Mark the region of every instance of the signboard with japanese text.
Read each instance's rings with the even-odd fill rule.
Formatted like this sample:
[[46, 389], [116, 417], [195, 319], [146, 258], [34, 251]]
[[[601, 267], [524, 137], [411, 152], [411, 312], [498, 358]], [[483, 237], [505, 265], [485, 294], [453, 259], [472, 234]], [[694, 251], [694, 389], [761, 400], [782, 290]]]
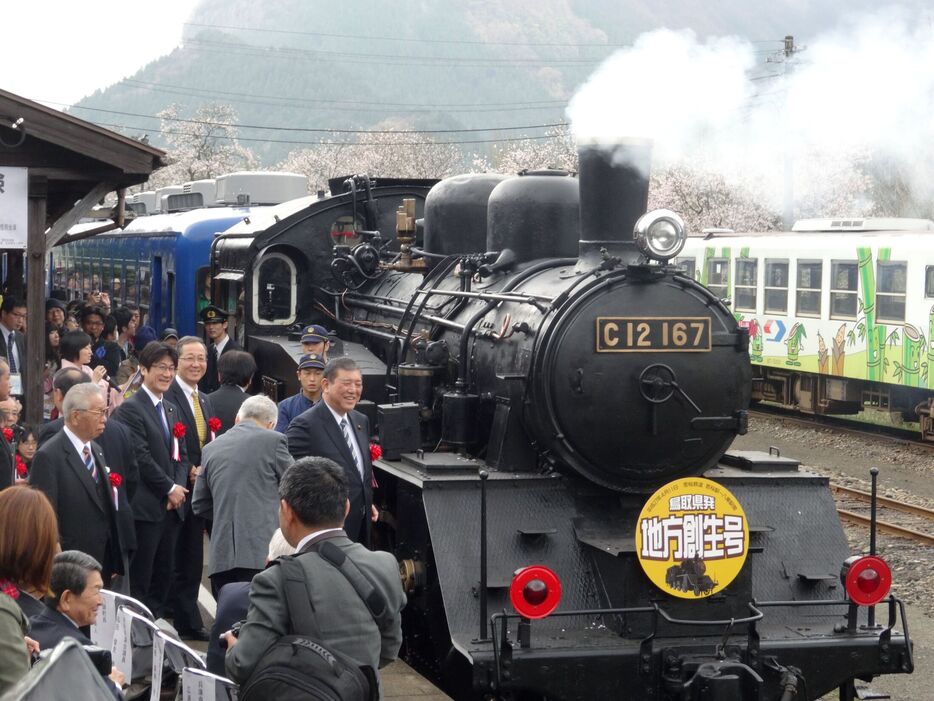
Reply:
[[657, 490], [644, 505], [635, 528], [637, 556], [645, 573], [658, 588], [675, 597], [690, 599], [704, 598], [723, 590], [739, 574], [748, 553], [749, 539], [748, 523], [744, 510], [737, 500], [725, 487], [708, 479], [694, 477], [672, 481]]
[[28, 176], [26, 168], [8, 167], [0, 167], [0, 249], [25, 249], [27, 244], [28, 222]]

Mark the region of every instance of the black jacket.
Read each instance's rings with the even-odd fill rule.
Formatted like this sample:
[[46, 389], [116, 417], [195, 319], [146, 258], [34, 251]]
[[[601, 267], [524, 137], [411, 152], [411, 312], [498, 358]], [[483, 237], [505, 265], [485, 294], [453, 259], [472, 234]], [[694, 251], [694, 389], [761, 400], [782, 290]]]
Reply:
[[[18, 352], [19, 364], [16, 371], [22, 376], [22, 385], [24, 390], [29, 386], [25, 376], [27, 353], [25, 337], [20, 331], [14, 331], [14, 341]], [[7, 341], [7, 337], [0, 331], [0, 356], [9, 361], [9, 353]]]
[[[207, 347], [207, 369], [205, 375], [199, 383], [199, 390], [208, 393], [214, 392], [221, 386], [218, 374], [216, 348], [212, 341]], [[242, 346], [231, 336], [225, 346], [221, 355], [233, 350], [243, 350]]]
[[32, 463], [29, 479], [30, 484], [45, 493], [57, 514], [62, 550], [81, 550], [103, 563], [107, 561], [108, 547], [112, 550], [110, 560], [118, 573], [123, 573], [122, 542], [126, 537], [123, 530], [127, 525], [116, 517], [119, 507], [129, 503], [123, 483], [117, 489], [116, 504], [112, 487], [105, 469], [107, 461], [99, 445], [91, 441], [91, 451], [96, 464], [100, 482], [96, 482], [62, 429], [37, 451]]
[[31, 626], [29, 636], [38, 642], [42, 651], [53, 647], [66, 637], [74, 638], [83, 645], [92, 645], [93, 643], [74, 623], [63, 614], [45, 604], [42, 611], [29, 619]]
[[234, 424], [236, 416], [242, 404], [250, 395], [234, 385], [223, 385], [216, 391], [206, 396], [214, 411], [214, 415], [221, 420], [221, 429], [217, 432], [218, 436], [230, 429]]
[[317, 456], [329, 458], [344, 468], [349, 492], [350, 510], [344, 524], [344, 530], [352, 541], [367, 544], [370, 520], [369, 516], [372, 503], [372, 468], [369, 449], [370, 423], [365, 415], [355, 410], [348, 413], [347, 417], [355, 435], [363, 462], [363, 479], [354, 464], [352, 454], [334, 417], [325, 401], [321, 401], [293, 419], [286, 432], [290, 452], [296, 460], [308, 456]]
[[[174, 381], [166, 392], [165, 397], [178, 408], [181, 422], [186, 426], [185, 440], [190, 465], [197, 466], [201, 464], [201, 453], [202, 447], [199, 443], [194, 415], [183, 389], [178, 385], [177, 381]], [[214, 416], [212, 404], [208, 398], [199, 389], [198, 398], [206, 426], [209, 419]], [[208, 429], [206, 443], [210, 441], [210, 430]]]
[[[140, 481], [132, 501], [134, 516], [137, 521], [160, 522], [166, 517], [167, 496], [173, 485], [186, 486], [190, 464], [184, 439], [179, 441], [180, 459], [176, 461], [172, 456], [174, 423], [180, 422], [180, 412], [170, 401], [163, 399], [170, 439], [165, 438], [160, 417], [147, 392], [142, 388], [119, 406], [112, 418], [124, 424], [129, 432], [135, 449]], [[184, 513], [177, 509], [171, 512], [178, 518], [184, 518]]]

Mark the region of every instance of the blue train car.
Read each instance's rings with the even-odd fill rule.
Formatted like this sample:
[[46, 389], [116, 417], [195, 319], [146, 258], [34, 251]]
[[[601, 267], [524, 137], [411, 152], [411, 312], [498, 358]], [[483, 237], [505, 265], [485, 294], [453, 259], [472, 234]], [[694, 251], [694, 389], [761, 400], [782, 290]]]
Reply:
[[[67, 299], [83, 298], [91, 290], [109, 291], [113, 308], [131, 302], [139, 306], [143, 320], [159, 332], [168, 327], [175, 328], [181, 335], [198, 333], [198, 298], [211, 299], [209, 272], [211, 246], [214, 238], [245, 218], [265, 208], [307, 193], [307, 180], [301, 175], [278, 173], [241, 173], [217, 178], [217, 199], [205, 199], [216, 205], [171, 212], [174, 196], [164, 196], [159, 206], [167, 212], [137, 217], [122, 230], [104, 233], [56, 247], [49, 257], [51, 289], [64, 290]], [[188, 204], [193, 202], [189, 194], [176, 201]], [[195, 202], [200, 205], [204, 200], [199, 197]]]

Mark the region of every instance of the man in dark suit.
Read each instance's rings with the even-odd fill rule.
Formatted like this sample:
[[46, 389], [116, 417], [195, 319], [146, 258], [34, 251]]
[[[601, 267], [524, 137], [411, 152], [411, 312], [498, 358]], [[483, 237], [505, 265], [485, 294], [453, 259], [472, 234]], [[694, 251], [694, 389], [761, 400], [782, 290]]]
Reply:
[[[5, 440], [0, 442], [0, 477], [0, 490], [15, 484], [16, 479], [14, 458], [11, 444]], [[0, 358], [0, 401], [5, 401], [10, 398], [10, 387], [11, 375], [8, 363], [5, 359]]]
[[133, 500], [133, 510], [136, 521], [137, 549], [131, 562], [131, 594], [145, 603], [157, 618], [164, 614], [174, 571], [174, 552], [184, 512], [179, 509], [186, 499], [189, 467], [185, 442], [175, 436], [175, 425], [180, 422], [180, 410], [163, 396], [174, 380], [178, 356], [174, 349], [164, 344], [154, 342], [147, 345], [140, 354], [140, 371], [144, 380], [139, 390], [119, 406], [113, 417], [128, 428], [135, 446], [140, 482]]
[[[211, 440], [207, 421], [214, 415], [210, 402], [198, 392], [198, 383], [205, 373], [207, 361], [207, 350], [202, 340], [194, 336], [186, 336], [177, 341], [178, 365], [175, 379], [164, 396], [179, 408], [180, 420], [186, 430], [184, 438], [190, 465], [187, 487], [192, 492], [202, 464], [202, 447]], [[202, 576], [205, 520], [191, 511], [191, 498], [181, 507], [185, 513], [185, 520], [181, 528], [175, 553], [176, 561], [175, 578], [171, 599], [174, 616], [174, 626], [183, 639], [208, 641], [208, 632], [204, 627], [198, 607], [197, 599]]]
[[234, 426], [237, 413], [243, 403], [249, 396], [247, 392], [256, 369], [256, 364], [251, 354], [240, 350], [227, 353], [218, 360], [218, 369], [221, 380], [221, 387], [207, 396], [221, 424], [218, 436], [224, 433]]
[[[95, 439], [103, 452], [106, 464], [112, 472], [121, 475], [121, 484], [118, 490], [118, 500], [117, 521], [124, 561], [128, 563], [136, 549], [136, 537], [132, 503], [139, 481], [139, 473], [131, 437], [126, 427], [117, 421], [107, 421], [102, 433]], [[52, 394], [54, 405], [59, 410], [60, 417], [44, 424], [37, 431], [38, 448], [42, 448], [48, 441], [62, 431], [64, 424], [62, 409], [65, 396], [74, 385], [90, 382], [90, 378], [76, 367], [66, 367], [56, 371], [52, 381]], [[127, 585], [116, 588], [123, 593], [129, 593]]]
[[106, 420], [106, 405], [102, 392], [95, 383], [79, 383], [70, 389], [63, 403], [65, 426], [34, 455], [29, 483], [45, 493], [57, 514], [62, 550], [79, 550], [90, 555], [103, 565], [104, 584], [108, 585], [113, 574], [125, 574], [120, 528], [116, 515], [122, 501], [126, 504], [126, 494], [122, 487], [122, 480], [112, 479], [103, 452], [93, 440], [102, 433]]
[[[82, 631], [94, 623], [103, 602], [100, 592], [103, 587], [100, 563], [84, 552], [69, 550], [56, 555], [53, 563], [50, 586], [51, 592], [47, 605], [38, 613], [30, 617], [30, 634], [43, 650], [52, 648], [67, 636], [73, 638], [83, 645], [92, 645], [93, 641]], [[118, 691], [125, 680], [123, 674], [113, 667], [109, 678], [113, 684], [114, 698], [124, 698]]]
[[206, 373], [198, 385], [204, 393], [215, 392], [222, 383], [218, 378], [219, 369], [218, 365], [220, 357], [226, 352], [243, 350], [239, 343], [228, 335], [228, 312], [214, 305], [210, 305], [201, 310], [201, 317], [209, 343], [207, 347], [207, 353], [208, 359]]
[[350, 510], [343, 528], [351, 540], [365, 544], [369, 543], [369, 523], [378, 519], [378, 513], [372, 502], [372, 468], [369, 447], [370, 428], [367, 417], [354, 409], [362, 394], [362, 374], [354, 361], [347, 357], [331, 359], [325, 367], [322, 383], [322, 400], [293, 420], [286, 433], [290, 452], [295, 459], [310, 456], [320, 456], [329, 458], [344, 468], [349, 492]]
[[[343, 468], [328, 459], [306, 458], [295, 463], [286, 471], [280, 486], [280, 525], [286, 540], [297, 549], [296, 559], [303, 566], [311, 606], [322, 644], [330, 650], [340, 652], [375, 671], [396, 658], [402, 640], [401, 612], [406, 600], [398, 574], [398, 563], [391, 553], [370, 551], [349, 539], [340, 526], [350, 508]], [[229, 631], [224, 637], [228, 644], [226, 667], [229, 677], [242, 684], [247, 680], [269, 647], [293, 629], [285, 599], [282, 567], [273, 566], [254, 577], [251, 587], [249, 613], [237, 639]], [[337, 548], [360, 572], [372, 587], [374, 598], [381, 600], [373, 606], [386, 612], [377, 619], [340, 569], [325, 562], [314, 550], [325, 542]]]
[[12, 386], [10, 394], [19, 397], [23, 397], [23, 389], [26, 385], [24, 374], [25, 370], [27, 353], [25, 339], [20, 330], [26, 318], [26, 304], [12, 295], [5, 295], [0, 306], [0, 355], [6, 360], [10, 370]]

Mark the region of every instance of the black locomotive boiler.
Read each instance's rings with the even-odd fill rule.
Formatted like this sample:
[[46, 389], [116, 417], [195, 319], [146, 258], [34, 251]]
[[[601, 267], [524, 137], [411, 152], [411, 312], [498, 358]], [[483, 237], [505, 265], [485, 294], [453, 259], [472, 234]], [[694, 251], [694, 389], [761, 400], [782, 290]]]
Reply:
[[[879, 623], [861, 602], [882, 600], [885, 579], [864, 562], [843, 583], [840, 572], [850, 553], [825, 478], [802, 471], [794, 461], [764, 454], [727, 453], [734, 436], [745, 431], [750, 382], [747, 335], [721, 300], [668, 264], [684, 234], [677, 216], [665, 211], [647, 214], [649, 146], [631, 144], [581, 150], [579, 176], [544, 170], [511, 177], [469, 174], [436, 184], [351, 178], [349, 189], [280, 219], [261, 231], [220, 237], [215, 249], [215, 275], [242, 281], [246, 302], [246, 343], [262, 357], [267, 390], [290, 380], [286, 361], [298, 345], [267, 317], [323, 321], [340, 333], [335, 351], [359, 359], [384, 455], [376, 464], [382, 518], [373, 538], [396, 554], [409, 601], [404, 614], [405, 656], [457, 698], [771, 700], [818, 697], [835, 688], [852, 699], [855, 679], [913, 670], [902, 604], [888, 596]], [[637, 519], [649, 495], [672, 480], [702, 476], [729, 490], [743, 506], [748, 522], [748, 555], [735, 578], [720, 591], [701, 561], [686, 559], [667, 575], [687, 597], [669, 596], [648, 578], [637, 559]], [[297, 292], [286, 295], [290, 273]]]

